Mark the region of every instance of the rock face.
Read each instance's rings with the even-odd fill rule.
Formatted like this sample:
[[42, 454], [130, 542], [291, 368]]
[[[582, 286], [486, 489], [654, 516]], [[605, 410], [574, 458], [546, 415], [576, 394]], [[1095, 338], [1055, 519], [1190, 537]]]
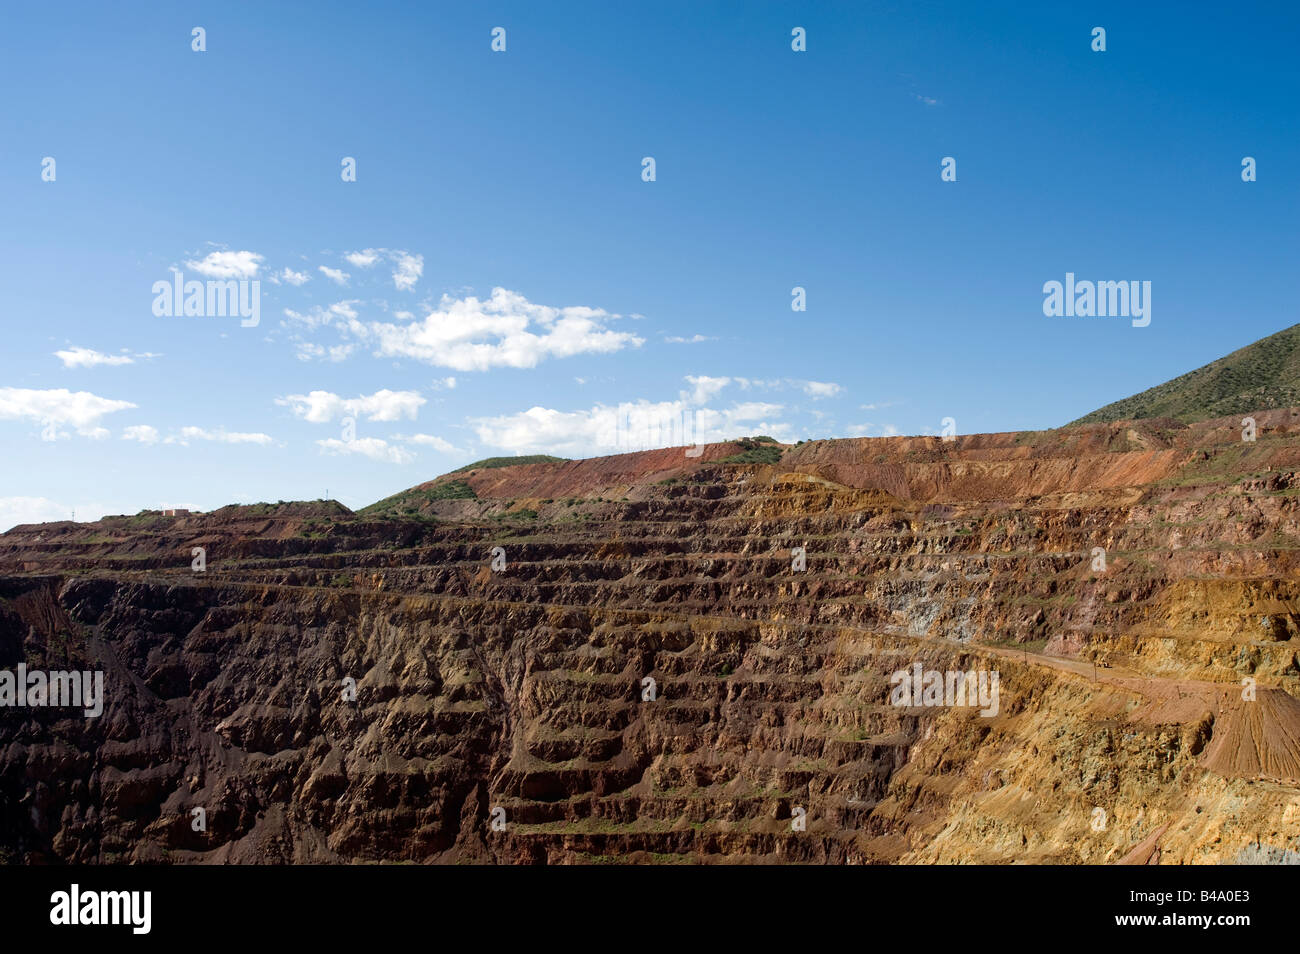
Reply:
[[[1043, 433], [821, 441], [785, 448], [775, 464], [735, 462], [736, 445], [500, 468], [462, 475], [475, 496], [427, 500], [409, 517], [355, 515], [334, 504], [294, 504], [20, 527], [0, 536], [0, 669], [102, 670], [106, 696], [101, 717], [59, 707], [0, 707], [0, 850], [8, 862], [447, 862], [1216, 863], [1296, 849], [1300, 835], [1300, 504], [1300, 409], [1259, 412], [1257, 440], [1243, 443], [1237, 417], [1187, 426], [1168, 421], [1119, 422]], [[897, 673], [997, 673], [996, 712], [921, 693], [899, 703]]]

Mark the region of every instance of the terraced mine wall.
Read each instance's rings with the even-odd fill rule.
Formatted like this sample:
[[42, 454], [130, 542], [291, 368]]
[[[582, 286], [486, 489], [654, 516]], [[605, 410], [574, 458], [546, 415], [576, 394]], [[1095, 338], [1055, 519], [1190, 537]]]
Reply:
[[[155, 514], [18, 528], [0, 537], [0, 669], [102, 670], [104, 714], [90, 719], [69, 708], [0, 706], [0, 850], [8, 862], [405, 862], [1218, 863], [1286, 856], [1300, 848], [1300, 507], [1300, 412], [1260, 412], [1258, 440], [1243, 442], [1236, 421], [1119, 423], [1040, 433], [811, 442], [747, 461], [739, 445], [467, 472], [451, 496], [439, 479], [357, 515], [333, 503], [261, 505], [176, 517]], [[998, 673], [997, 711], [894, 695], [899, 672]]]

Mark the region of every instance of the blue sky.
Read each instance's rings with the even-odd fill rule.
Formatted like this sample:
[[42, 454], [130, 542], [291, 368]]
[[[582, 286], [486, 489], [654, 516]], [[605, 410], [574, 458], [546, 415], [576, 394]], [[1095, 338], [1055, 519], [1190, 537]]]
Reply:
[[[543, 451], [576, 457], [629, 449], [639, 440], [611, 427], [621, 405], [650, 418], [689, 420], [704, 440], [767, 432], [782, 439], [936, 433], [950, 416], [961, 433], [1054, 427], [1296, 322], [1296, 9], [1244, 4], [1228, 15], [1197, 5], [884, 3], [78, 4], [13, 8], [0, 45], [0, 80], [10, 93], [0, 114], [0, 234], [6, 347], [0, 350], [0, 524], [175, 506], [209, 509], [231, 502], [333, 497], [354, 508], [483, 456]], [[1045, 317], [1043, 283], [1077, 278], [1151, 282], [1151, 325], [1136, 329], [1127, 318]], [[237, 317], [156, 317], [155, 281], [259, 280], [260, 324], [244, 328]], [[942, 157], [957, 159], [957, 181], [940, 181]], [[1258, 181], [1242, 182], [1242, 157], [1256, 158]], [[793, 287], [806, 288], [807, 311], [791, 311]], [[807, 51], [791, 50], [792, 28], [806, 29]], [[1106, 28], [1106, 52], [1090, 49], [1095, 26]], [[342, 181], [342, 158], [356, 159], [356, 182]], [[204, 27], [207, 51], [192, 51], [192, 28]], [[506, 28], [506, 52], [490, 49], [496, 26]], [[655, 182], [641, 178], [645, 156], [655, 158]], [[55, 181], [42, 181], [43, 159], [55, 159]]]

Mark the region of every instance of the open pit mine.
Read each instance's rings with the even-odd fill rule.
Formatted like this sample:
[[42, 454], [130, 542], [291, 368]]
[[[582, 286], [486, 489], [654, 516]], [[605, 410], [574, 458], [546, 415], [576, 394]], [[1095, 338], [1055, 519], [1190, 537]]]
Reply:
[[0, 669], [103, 674], [101, 707], [0, 704], [0, 859], [12, 863], [856, 863], [1216, 864], [1300, 859], [1300, 408], [1259, 410], [1246, 437], [1240, 414], [1189, 424], [1166, 418], [1093, 423], [1042, 432], [777, 443], [765, 438], [572, 461], [484, 462], [353, 512], [335, 502], [296, 502], [21, 526], [0, 536]]

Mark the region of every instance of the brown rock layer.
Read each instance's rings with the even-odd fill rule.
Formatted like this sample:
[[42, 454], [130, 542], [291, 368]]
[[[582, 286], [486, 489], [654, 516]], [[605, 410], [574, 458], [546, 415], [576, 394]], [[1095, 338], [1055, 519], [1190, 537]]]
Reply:
[[[739, 445], [483, 470], [465, 476], [478, 499], [434, 499], [411, 519], [361, 517], [333, 504], [260, 505], [178, 517], [155, 514], [18, 528], [0, 537], [0, 668], [102, 669], [105, 711], [91, 720], [68, 708], [0, 706], [0, 850], [9, 861], [824, 862], [1117, 862], [1149, 840], [1161, 863], [1231, 861], [1254, 843], [1287, 850], [1300, 836], [1300, 712], [1296, 639], [1300, 629], [1300, 410], [1260, 412], [1257, 442], [1242, 442], [1238, 421], [1119, 423], [1040, 433], [815, 442], [787, 448], [774, 465], [725, 463]], [[920, 670], [999, 673], [996, 713], [960, 705], [893, 705], [891, 675]], [[191, 571], [191, 548], [206, 549], [207, 572]]]

